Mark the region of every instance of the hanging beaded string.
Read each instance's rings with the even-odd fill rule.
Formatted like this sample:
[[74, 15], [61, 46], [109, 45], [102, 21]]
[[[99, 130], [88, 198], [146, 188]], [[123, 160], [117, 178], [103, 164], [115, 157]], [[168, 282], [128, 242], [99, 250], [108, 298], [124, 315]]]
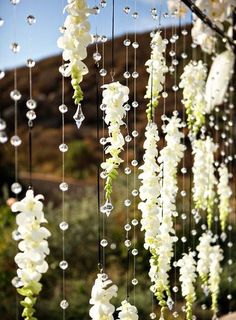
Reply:
[[[61, 74], [61, 105], [59, 106], [59, 110], [61, 114], [61, 143], [59, 146], [59, 150], [61, 153], [61, 183], [59, 186], [61, 193], [61, 222], [59, 223], [59, 227], [62, 233], [62, 258], [60, 262], [59, 261], [59, 266], [62, 271], [62, 280], [61, 297], [60, 306], [62, 310], [62, 316], [63, 320], [66, 318], [66, 310], [69, 306], [69, 303], [66, 298], [66, 271], [68, 267], [68, 263], [65, 256], [65, 232], [69, 229], [69, 225], [66, 221], [65, 192], [69, 190], [69, 185], [65, 181], [65, 154], [68, 150], [68, 146], [65, 142], [65, 115], [68, 110], [68, 108], [65, 103], [65, 80], [62, 72]], [[62, 12], [64, 7], [64, 0], [62, 0]], [[63, 58], [62, 63], [63, 65]]]
[[[126, 223], [124, 227], [125, 231], [125, 240], [124, 244], [127, 249], [127, 256], [126, 279], [126, 300], [129, 301], [129, 297], [130, 285], [129, 281], [130, 263], [130, 251], [131, 241], [129, 238], [129, 231], [131, 230], [130, 221], [130, 209], [131, 201], [129, 198], [130, 187], [129, 174], [126, 174], [126, 198], [124, 202], [124, 204], [126, 208]], [[126, 80], [126, 86], [129, 87], [129, 80], [130, 76], [129, 67], [129, 47], [131, 43], [128, 32], [126, 32], [125, 37], [123, 43], [125, 47], [125, 71], [123, 75]], [[129, 166], [129, 143], [130, 143], [132, 139], [130, 135], [129, 134], [129, 112], [131, 108], [130, 104], [128, 103], [123, 107], [125, 107], [126, 113], [126, 121], [127, 135], [125, 136], [126, 148], [126, 168], [130, 167]], [[125, 6], [123, 10], [128, 19], [129, 18], [130, 8], [128, 4], [128, 0], [126, 0], [126, 2]]]
[[[19, 90], [17, 88], [17, 69], [15, 66], [14, 71], [14, 89], [10, 92], [10, 96], [11, 98], [14, 102], [14, 134], [11, 138], [10, 142], [14, 148], [14, 153], [15, 175], [15, 181], [11, 186], [11, 190], [16, 196], [16, 198], [21, 191], [22, 191], [22, 187], [19, 182], [18, 179], [18, 147], [21, 145], [22, 141], [20, 137], [18, 135], [18, 103], [21, 98], [21, 94]], [[16, 24], [17, 20], [17, 15], [16, 17], [17, 11], [16, 6], [19, 2], [19, 0], [11, 0], [11, 4], [13, 5], [13, 14], [14, 36], [14, 41], [11, 45], [10, 48], [14, 55], [15, 54], [19, 53], [19, 52], [21, 48], [19, 44], [16, 40], [17, 34], [16, 32], [17, 28]]]
[[[0, 143], [4, 144], [5, 143], [8, 141], [8, 137], [5, 130], [6, 130], [6, 122], [2, 117], [1, 104], [0, 107]], [[0, 69], [0, 80], [2, 80], [5, 76], [5, 71], [2, 69]], [[0, 16], [0, 28], [4, 25], [4, 21]]]

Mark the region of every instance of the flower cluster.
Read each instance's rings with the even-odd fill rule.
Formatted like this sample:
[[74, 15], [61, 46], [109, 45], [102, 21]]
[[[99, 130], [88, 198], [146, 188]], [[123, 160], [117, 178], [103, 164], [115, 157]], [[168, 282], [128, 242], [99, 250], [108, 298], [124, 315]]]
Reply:
[[[227, 19], [227, 15], [231, 9], [232, 0], [223, 0], [219, 1], [211, 0], [196, 0], [195, 4], [213, 21], [220, 27], [223, 28], [223, 22]], [[192, 30], [192, 36], [195, 43], [201, 46], [202, 50], [210, 54], [215, 51], [215, 46], [216, 40], [214, 31], [209, 28], [201, 19], [195, 17], [195, 21]]]
[[111, 303], [110, 301], [112, 298], [117, 296], [118, 287], [112, 283], [112, 281], [108, 279], [104, 280], [103, 281], [104, 275], [105, 274], [98, 274], [91, 292], [91, 298], [89, 302], [89, 303], [93, 305], [90, 310], [89, 313], [90, 317], [94, 320], [112, 320], [114, 319], [113, 314], [115, 310], [115, 308]]
[[[18, 245], [20, 251], [15, 257], [15, 261], [18, 266], [17, 273], [18, 277], [16, 286], [18, 293], [25, 297], [21, 304], [24, 308], [22, 315], [26, 320], [35, 319], [33, 315], [35, 311], [34, 306], [36, 302], [37, 296], [41, 290], [42, 286], [40, 282], [43, 273], [45, 273], [48, 269], [48, 265], [45, 259], [49, 252], [47, 239], [50, 235], [50, 233], [46, 228], [41, 226], [42, 223], [48, 223], [44, 216], [42, 200], [44, 196], [40, 195], [34, 196], [33, 190], [28, 190], [24, 199], [19, 202], [14, 203], [11, 208], [13, 212], [19, 212], [16, 217], [16, 222], [18, 226], [17, 230], [15, 232], [20, 241]], [[12, 282], [16, 284], [16, 279]]]
[[193, 192], [193, 201], [194, 199], [196, 209], [206, 210], [207, 212], [208, 227], [211, 228], [212, 221], [213, 217], [213, 210], [215, 195], [215, 186], [217, 182], [215, 175], [214, 162], [214, 152], [216, 151], [217, 147], [209, 136], [207, 136], [206, 140], [194, 140], [192, 144], [194, 157], [193, 172], [194, 177], [193, 184], [194, 182]]
[[118, 315], [118, 319], [123, 320], [138, 320], [138, 312], [137, 308], [129, 303], [128, 301], [124, 300], [123, 302], [122, 300], [121, 306], [116, 310], [120, 311]]
[[217, 188], [217, 192], [219, 196], [220, 203], [219, 204], [219, 208], [220, 220], [222, 231], [225, 231], [227, 218], [230, 212], [230, 198], [232, 194], [232, 191], [229, 184], [229, 174], [227, 166], [223, 163], [219, 169], [219, 177], [220, 175], [219, 182]]
[[157, 144], [159, 140], [157, 125], [154, 123], [149, 123], [146, 128], [145, 137], [144, 147], [145, 151], [143, 159], [144, 159], [144, 163], [139, 169], [143, 171], [139, 176], [139, 178], [141, 181], [141, 185], [139, 190], [139, 194], [142, 201], [138, 206], [142, 213], [142, 218], [141, 220], [142, 228], [145, 232], [145, 242], [144, 246], [147, 250], [155, 247], [156, 237], [157, 236], [160, 224], [160, 214], [161, 216], [159, 199], [160, 195], [160, 168], [157, 162], [158, 153]]
[[67, 11], [68, 15], [65, 20], [64, 25], [62, 29], [62, 34], [59, 38], [57, 43], [59, 48], [63, 49], [63, 59], [68, 62], [61, 67], [60, 70], [65, 77], [71, 76], [71, 83], [74, 89], [74, 95], [73, 97], [76, 104], [79, 104], [83, 98], [83, 94], [79, 84], [83, 81], [83, 76], [88, 73], [88, 69], [86, 65], [82, 62], [87, 56], [87, 49], [88, 45], [92, 43], [92, 37], [89, 32], [90, 28], [90, 24], [88, 21], [88, 17], [93, 11], [92, 9], [88, 8], [86, 0], [68, 0], [68, 3], [64, 10]]
[[185, 15], [187, 11], [187, 7], [183, 4], [181, 0], [168, 0], [167, 3], [169, 12], [172, 14], [179, 16], [183, 16]]
[[204, 125], [205, 121], [206, 106], [205, 91], [207, 73], [207, 69], [201, 60], [197, 62], [190, 61], [189, 64], [184, 67], [184, 71], [181, 77], [180, 88], [183, 88], [183, 102], [185, 106], [188, 117], [187, 121], [189, 129], [196, 135], [201, 127]]
[[178, 261], [178, 265], [180, 268], [180, 279], [182, 291], [182, 295], [185, 297], [186, 303], [186, 319], [188, 320], [192, 320], [192, 306], [195, 300], [196, 300], [196, 296], [194, 284], [196, 281], [197, 276], [196, 269], [196, 263], [193, 252], [189, 252], [188, 254], [184, 254], [182, 258]]
[[117, 170], [119, 166], [123, 161], [119, 156], [120, 153], [123, 149], [125, 143], [124, 138], [121, 132], [120, 127], [124, 124], [123, 119], [126, 113], [124, 108], [124, 104], [128, 101], [129, 97], [129, 88], [120, 84], [119, 82], [114, 82], [107, 85], [104, 85], [103, 98], [102, 104], [104, 107], [105, 116], [104, 121], [108, 126], [108, 130], [109, 136], [106, 140], [106, 143], [109, 143], [105, 150], [105, 154], [110, 154], [111, 157], [101, 164], [102, 169], [103, 169], [106, 176], [106, 183], [105, 187], [106, 193], [106, 199], [109, 200], [112, 192], [112, 181], [116, 178], [118, 174]]
[[199, 260], [198, 261], [197, 270], [203, 282], [203, 288], [207, 295], [210, 290], [212, 302], [212, 309], [216, 314], [217, 310], [217, 301], [219, 292], [220, 278], [220, 274], [222, 270], [219, 263], [223, 260], [223, 256], [222, 251], [219, 245], [214, 244], [215, 240], [210, 232], [203, 234], [200, 238], [199, 246], [197, 246], [198, 256]]
[[168, 71], [168, 67], [166, 65], [166, 60], [164, 54], [166, 47], [166, 42], [162, 39], [160, 30], [156, 32], [156, 33], [152, 35], [151, 48], [152, 48], [151, 57], [145, 64], [147, 67], [147, 72], [150, 74], [149, 77], [145, 98], [149, 99], [148, 107], [146, 111], [147, 115], [149, 121], [152, 120], [153, 114], [153, 108], [157, 108], [160, 93], [163, 89], [163, 85], [165, 81], [165, 75]]

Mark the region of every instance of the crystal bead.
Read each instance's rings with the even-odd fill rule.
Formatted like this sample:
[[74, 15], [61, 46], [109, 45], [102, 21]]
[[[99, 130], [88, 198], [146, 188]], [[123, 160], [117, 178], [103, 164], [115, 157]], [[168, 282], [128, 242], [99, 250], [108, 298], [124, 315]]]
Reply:
[[101, 42], [103, 43], [107, 42], [107, 36], [106, 35], [102, 35], [101, 38]]
[[186, 312], [186, 306], [182, 306], [181, 309], [183, 312]]
[[59, 226], [62, 231], [66, 231], [67, 230], [69, 226], [67, 222], [63, 221], [59, 224]]
[[64, 104], [61, 104], [59, 107], [59, 111], [64, 114], [65, 113], [68, 111], [68, 107]]
[[112, 243], [110, 246], [111, 249], [114, 250], [115, 250], [117, 246], [116, 245], [115, 243]]
[[125, 79], [131, 78], [130, 77], [130, 73], [131, 72], [127, 71], [126, 72], [125, 71], [123, 75]]
[[176, 318], [179, 316], [178, 312], [176, 311], [173, 312], [173, 317]]
[[135, 287], [138, 283], [138, 280], [135, 278], [133, 278], [131, 282]]
[[134, 197], [138, 196], [139, 193], [138, 190], [134, 189], [133, 191], [132, 189], [132, 194]]
[[186, 220], [187, 216], [184, 212], [182, 215], [181, 213], [181, 218], [182, 220]]
[[136, 256], [137, 254], [138, 256], [138, 250], [137, 249], [133, 249], [132, 251], [132, 255]]
[[135, 158], [134, 161], [133, 159], [131, 163], [132, 165], [132, 166], [136, 167], [138, 164], [138, 162]]
[[23, 286], [23, 284], [20, 278], [18, 277], [14, 277], [11, 282], [12, 284], [15, 288], [19, 288]]
[[107, 70], [103, 68], [103, 69], [100, 70], [99, 73], [102, 77], [105, 77], [107, 74]]
[[131, 107], [129, 104], [125, 104], [124, 107], [125, 111], [128, 111], [126, 112], [130, 111]]
[[173, 264], [174, 267], [176, 268], [178, 265], [177, 261], [174, 261]]
[[31, 110], [36, 108], [37, 106], [37, 102], [35, 100], [31, 99], [27, 100], [26, 104], [27, 108]]
[[105, 145], [107, 143], [107, 139], [104, 137], [103, 136], [100, 140], [100, 144], [103, 145]]
[[173, 67], [172, 64], [169, 68], [169, 70], [172, 74], [175, 70], [174, 65]]
[[21, 94], [18, 90], [14, 89], [16, 90], [12, 90], [10, 93], [10, 96], [12, 100], [17, 101], [19, 101], [21, 98]]
[[105, 105], [107, 104], [101, 104], [100, 106], [100, 110], [103, 111], [105, 111], [107, 106]]
[[169, 309], [170, 310], [174, 309], [173, 308], [174, 302], [171, 297], [168, 297], [167, 302], [167, 306]]
[[132, 243], [131, 242], [128, 238], [127, 241], [126, 239], [124, 243], [126, 247], [130, 247]]
[[0, 19], [0, 27], [2, 27], [4, 23], [4, 21], [1, 17]]
[[138, 220], [137, 219], [133, 219], [131, 222], [133, 226], [137, 226], [138, 224]]
[[208, 307], [204, 304], [201, 305], [202, 310], [206, 310], [207, 308]]
[[30, 25], [32, 25], [36, 23], [36, 18], [32, 15], [28, 15], [27, 18], [27, 23]]
[[30, 120], [32, 121], [32, 120], [36, 119], [36, 114], [34, 110], [30, 110], [26, 113], [26, 117]]
[[80, 129], [81, 126], [83, 121], [84, 121], [85, 117], [83, 113], [81, 105], [79, 104], [77, 108], [76, 112], [73, 117], [74, 121], [75, 120], [77, 128]]
[[227, 297], [228, 300], [231, 300], [232, 299], [232, 295], [230, 294], [228, 294]]
[[64, 261], [60, 261], [59, 266], [62, 270], [66, 270], [68, 268], [68, 264], [67, 261], [63, 260]]
[[182, 238], [181, 236], [181, 241], [184, 243], [186, 243], [187, 239], [184, 235]]
[[60, 303], [60, 307], [65, 310], [66, 309], [69, 307], [69, 304], [67, 300], [62, 300]]
[[126, 135], [128, 136], [125, 136], [125, 141], [127, 142], [131, 142], [132, 138], [130, 135]]
[[182, 190], [180, 193], [182, 197], [186, 197], [186, 191]]
[[135, 71], [132, 73], [132, 77], [135, 79], [139, 77], [139, 73], [136, 71]]
[[99, 52], [95, 52], [93, 55], [93, 58], [95, 62], [96, 62], [100, 61], [102, 57], [100, 53]]
[[228, 242], [227, 246], [230, 248], [234, 247], [233, 246], [233, 243], [232, 242]]
[[68, 150], [68, 145], [64, 143], [63, 143], [59, 145], [59, 150], [64, 153], [65, 152], [69, 151]]
[[139, 134], [138, 134], [137, 130], [133, 130], [135, 131], [132, 131], [132, 136], [134, 137], [138, 137]]
[[126, 6], [127, 7], [124, 7], [123, 11], [127, 14], [131, 13], [130, 12], [130, 7]]
[[124, 171], [126, 175], [129, 175], [131, 173], [131, 169], [128, 167], [126, 167]]
[[0, 80], [2, 80], [5, 76], [5, 74], [4, 70], [0, 70]]
[[233, 280], [234, 279], [230, 276], [228, 276], [227, 280], [230, 284]]
[[176, 85], [174, 85], [173, 84], [172, 89], [174, 92], [178, 91], [179, 87]]
[[137, 101], [133, 101], [132, 103], [132, 107], [135, 108], [139, 107], [137, 106], [139, 105]]
[[0, 143], [4, 144], [5, 143], [9, 140], [8, 139], [7, 135], [4, 131], [0, 131]]
[[11, 4], [15, 5], [19, 3], [21, 1], [19, 0], [10, 0]]
[[187, 172], [187, 170], [184, 166], [182, 169], [181, 167], [181, 172], [182, 174], [186, 174]]
[[132, 45], [134, 49], [137, 49], [139, 46], [138, 42], [133, 42]]
[[11, 143], [14, 147], [17, 147], [21, 145], [22, 141], [18, 135], [14, 135], [14, 137], [13, 135], [10, 141]]
[[149, 317], [150, 315], [150, 319], [153, 319], [151, 320], [156, 319], [156, 315], [153, 311], [152, 313], [150, 313]]
[[188, 57], [186, 53], [184, 51], [181, 55], [182, 59], [186, 59]]
[[62, 182], [59, 186], [60, 190], [63, 192], [68, 191], [69, 186], [68, 185], [66, 182]]
[[22, 187], [20, 183], [16, 182], [14, 182], [11, 186], [11, 190], [13, 193], [17, 195], [18, 194], [22, 191]]
[[124, 46], [128, 47], [128, 45], [129, 47], [131, 43], [130, 39], [125, 39], [123, 42]]
[[127, 198], [124, 202], [124, 204], [127, 208], [128, 207], [131, 205], [131, 201], [128, 199]]
[[162, 91], [162, 96], [165, 100], [168, 96], [168, 93], [164, 91], [163, 93]]
[[101, 277], [103, 281], [109, 280], [108, 279], [108, 275], [106, 273], [102, 273], [102, 276]]
[[228, 260], [228, 265], [232, 265], [233, 264], [233, 260], [231, 259]]
[[107, 1], [105, 0], [101, 0], [100, 5], [103, 9], [104, 8], [107, 6]]
[[21, 48], [19, 44], [15, 42], [11, 44], [10, 47], [11, 51], [16, 54], [17, 53], [19, 52]]
[[174, 286], [172, 290], [173, 290], [174, 293], [177, 293], [179, 290], [177, 286]]
[[192, 236], [196, 236], [197, 235], [197, 231], [195, 229], [191, 230], [191, 232]]
[[105, 203], [100, 209], [101, 212], [106, 214], [108, 217], [113, 209], [113, 207], [112, 203], [107, 200]]
[[196, 213], [194, 216], [195, 223], [198, 224], [201, 218], [202, 217], [198, 214], [200, 213]]
[[139, 16], [138, 12], [133, 12], [132, 15], [133, 18], [136, 19], [139, 17]]
[[4, 121], [1, 117], [0, 119], [0, 131], [4, 130], [6, 128], [6, 124], [5, 119]]
[[227, 237], [226, 233], [224, 232], [222, 232], [220, 236], [221, 239], [224, 243]]
[[98, 6], [94, 6], [93, 9], [95, 15], [98, 15], [100, 12], [100, 8]]
[[130, 224], [126, 224], [124, 227], [124, 228], [126, 231], [130, 231], [131, 229], [131, 225]]
[[169, 54], [172, 58], [173, 57], [176, 55], [176, 52], [172, 50], [169, 52]]
[[177, 66], [179, 63], [177, 59], [173, 59], [172, 64], [175, 66]]
[[102, 239], [100, 242], [100, 243], [102, 247], [106, 247], [108, 244], [107, 240], [106, 239]]
[[14, 230], [12, 233], [12, 236], [13, 240], [18, 241], [21, 239], [21, 235], [19, 231], [18, 230]]

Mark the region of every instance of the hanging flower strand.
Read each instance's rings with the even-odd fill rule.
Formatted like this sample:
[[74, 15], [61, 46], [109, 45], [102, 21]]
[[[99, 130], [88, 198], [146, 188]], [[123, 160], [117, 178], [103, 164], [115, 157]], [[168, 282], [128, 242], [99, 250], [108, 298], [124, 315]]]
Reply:
[[209, 256], [210, 256], [212, 250], [212, 246], [213, 240], [211, 232], [206, 232], [208, 233], [203, 233], [199, 239], [199, 243], [197, 247], [196, 248], [198, 252], [198, 254], [197, 271], [202, 281], [204, 291], [208, 292], [208, 284], [210, 268]]
[[117, 296], [118, 287], [112, 283], [112, 281], [108, 279], [104, 280], [104, 274], [98, 274], [91, 292], [91, 298], [89, 302], [89, 303], [93, 305], [90, 310], [89, 313], [90, 317], [94, 320], [106, 320], [104, 319], [114, 320], [113, 314], [115, 310], [115, 308], [111, 303], [110, 301], [112, 298]]
[[139, 319], [138, 315], [138, 311], [136, 307], [130, 304], [128, 301], [125, 300], [121, 302], [121, 306], [118, 308], [117, 309], [118, 312], [119, 310], [118, 319], [123, 320], [137, 320]]
[[219, 168], [219, 177], [220, 175], [219, 182], [217, 188], [217, 194], [218, 192], [220, 202], [219, 203], [219, 209], [221, 228], [224, 233], [226, 226], [226, 222], [230, 212], [230, 198], [232, 194], [232, 191], [229, 184], [229, 174], [228, 169], [225, 164], [222, 164]]
[[187, 119], [188, 127], [195, 136], [201, 128], [205, 122], [206, 107], [205, 90], [207, 73], [207, 69], [202, 61], [195, 62], [190, 60], [189, 64], [184, 67], [184, 71], [181, 77], [180, 88], [183, 88], [183, 101], [188, 117]]
[[166, 60], [164, 54], [166, 47], [166, 42], [162, 39], [160, 31], [155, 32], [157, 33], [152, 34], [151, 49], [152, 47], [151, 57], [145, 64], [147, 67], [147, 71], [150, 75], [149, 76], [146, 94], [145, 98], [149, 99], [148, 107], [146, 111], [148, 120], [151, 121], [153, 114], [153, 107], [154, 109], [158, 106], [158, 102], [160, 95], [160, 93], [163, 89], [163, 85], [165, 81], [165, 75], [168, 71], [168, 67], [166, 65]]
[[206, 140], [194, 140], [192, 146], [193, 146], [194, 162], [192, 171], [194, 176], [193, 181], [194, 186], [193, 189], [193, 199], [195, 203], [195, 208], [198, 209], [203, 210], [207, 212], [207, 217], [208, 227], [210, 230], [212, 223], [213, 217], [214, 201], [216, 193], [215, 192], [215, 186], [217, 182], [215, 175], [214, 162], [214, 153], [217, 149], [217, 147], [209, 136], [207, 136]]
[[183, 254], [183, 258], [178, 261], [178, 265], [180, 268], [180, 279], [182, 290], [182, 294], [185, 298], [186, 302], [186, 320], [192, 320], [193, 315], [192, 308], [193, 304], [196, 299], [196, 296], [194, 284], [195, 284], [197, 276], [196, 269], [196, 262], [194, 258], [194, 253], [192, 252], [187, 253], [189, 254]]
[[20, 251], [15, 257], [15, 261], [18, 266], [17, 273], [18, 277], [14, 278], [12, 282], [20, 295], [24, 296], [24, 300], [20, 303], [24, 308], [22, 315], [26, 320], [35, 320], [37, 319], [33, 316], [35, 312], [34, 306], [38, 296], [42, 288], [40, 281], [42, 274], [48, 270], [48, 265], [45, 259], [49, 252], [47, 239], [50, 235], [50, 233], [46, 228], [41, 226], [42, 223], [48, 223], [44, 216], [42, 200], [44, 196], [40, 195], [34, 196], [33, 190], [28, 190], [24, 199], [19, 202], [14, 203], [11, 208], [13, 212], [19, 212], [16, 217], [16, 222], [18, 226], [17, 230], [14, 233], [20, 241], [18, 247]]
[[87, 49], [88, 45], [92, 43], [92, 37], [90, 33], [90, 24], [88, 20], [89, 15], [94, 12], [93, 10], [88, 7], [86, 0], [69, 0], [64, 10], [68, 13], [68, 15], [65, 20], [63, 28], [61, 30], [62, 34], [59, 38], [57, 42], [59, 48], [63, 49], [63, 57], [64, 61], [68, 61], [60, 68], [60, 72], [66, 77], [71, 76], [71, 84], [74, 89], [74, 93], [73, 97], [75, 104], [79, 104], [83, 98], [83, 93], [81, 89], [80, 84], [83, 80], [83, 76], [88, 73], [88, 69], [86, 65], [82, 62], [87, 56]]
[[117, 178], [118, 172], [117, 170], [123, 161], [119, 156], [122, 150], [125, 143], [120, 127], [125, 124], [122, 119], [124, 118], [126, 113], [124, 105], [129, 99], [129, 88], [120, 84], [119, 82], [114, 82], [101, 87], [104, 88], [103, 95], [102, 107], [105, 113], [104, 121], [108, 126], [108, 130], [109, 136], [106, 140], [106, 143], [109, 143], [105, 150], [105, 154], [110, 154], [110, 157], [106, 159], [106, 161], [101, 164], [101, 168], [105, 171], [103, 173], [106, 179], [105, 190], [106, 203], [101, 210], [108, 215], [109, 215], [112, 209], [111, 203], [109, 202], [111, 197], [113, 180]]

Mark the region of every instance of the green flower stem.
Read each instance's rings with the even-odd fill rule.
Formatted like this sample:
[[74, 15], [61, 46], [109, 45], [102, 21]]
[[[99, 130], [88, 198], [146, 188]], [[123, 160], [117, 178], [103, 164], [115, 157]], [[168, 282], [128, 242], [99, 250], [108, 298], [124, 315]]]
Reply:
[[146, 113], [147, 115], [148, 122], [151, 122], [153, 119], [154, 110], [157, 108], [158, 104], [158, 102], [159, 96], [155, 98], [151, 98], [153, 99], [151, 100], [150, 101], [147, 105]]
[[217, 313], [218, 309], [218, 301], [217, 303], [218, 298], [218, 294], [217, 293], [213, 293], [211, 297], [212, 298], [212, 302], [211, 309], [214, 313]]
[[193, 313], [192, 310], [192, 306], [194, 301], [194, 297], [192, 295], [188, 295], [186, 298], [186, 320], [192, 320]]
[[83, 99], [83, 93], [81, 89], [80, 84], [82, 80], [83, 77], [82, 76], [78, 69], [74, 66], [72, 67], [71, 76], [72, 80], [71, 81], [72, 86], [74, 90], [74, 93], [73, 98], [76, 105], [78, 105]]
[[106, 200], [109, 200], [111, 196], [112, 192], [112, 188], [113, 180], [117, 179], [118, 173], [117, 169], [114, 168], [108, 175], [106, 180], [105, 189], [105, 194]]

